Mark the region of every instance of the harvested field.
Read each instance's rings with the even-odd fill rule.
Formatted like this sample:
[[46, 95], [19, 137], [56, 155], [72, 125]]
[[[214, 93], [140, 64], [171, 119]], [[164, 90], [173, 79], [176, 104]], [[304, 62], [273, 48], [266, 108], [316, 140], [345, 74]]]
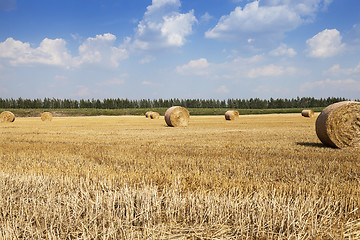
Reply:
[[44, 124], [37, 118], [17, 118], [13, 124], [0, 124], [0, 239], [25, 238], [29, 239], [54, 238], [96, 239], [106, 237], [111, 239], [162, 239], [175, 238], [210, 239], [358, 239], [360, 230], [360, 148], [335, 149], [324, 146], [317, 137], [315, 129], [316, 113], [313, 118], [303, 118], [296, 114], [253, 115], [241, 116], [238, 121], [226, 121], [223, 116], [192, 116], [187, 128], [171, 128], [163, 121], [150, 121], [142, 116], [100, 117], [57, 117], [49, 124]]

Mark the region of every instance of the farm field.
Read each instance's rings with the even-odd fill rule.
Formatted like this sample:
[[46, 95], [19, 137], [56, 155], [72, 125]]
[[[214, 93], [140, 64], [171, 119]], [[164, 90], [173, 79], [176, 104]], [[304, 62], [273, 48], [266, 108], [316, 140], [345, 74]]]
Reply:
[[42, 122], [39, 117], [18, 118], [12, 123], [0, 123], [0, 239], [34, 238], [39, 239], [239, 239], [360, 239], [360, 149], [353, 148], [337, 149], [325, 147], [318, 139], [315, 132], [316, 117], [306, 119], [297, 113], [289, 114], [246, 115], [235, 121], [225, 121], [224, 116], [191, 116], [189, 126], [184, 128], [167, 127], [163, 118], [151, 120], [141, 116], [54, 117], [52, 122]]

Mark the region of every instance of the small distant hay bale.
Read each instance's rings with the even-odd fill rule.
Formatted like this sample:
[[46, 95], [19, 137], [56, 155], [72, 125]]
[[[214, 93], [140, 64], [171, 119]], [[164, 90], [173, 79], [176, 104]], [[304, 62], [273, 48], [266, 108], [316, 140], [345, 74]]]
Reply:
[[226, 112], [225, 115], [225, 119], [228, 120], [235, 120], [239, 118], [239, 112], [234, 110], [230, 110]]
[[152, 111], [147, 111], [145, 114], [146, 118], [150, 118], [150, 113], [151, 115]]
[[186, 127], [188, 124], [190, 116], [189, 112], [186, 108], [179, 106], [174, 106], [170, 108], [165, 112], [165, 122], [166, 122], [168, 126], [177, 127]]
[[8, 111], [4, 111], [0, 114], [0, 118], [1, 122], [14, 122], [15, 120], [15, 116], [12, 112]]
[[50, 112], [44, 112], [43, 114], [42, 112], [41, 119], [43, 121], [52, 121], [53, 116], [52, 115]]
[[348, 101], [343, 101], [331, 105], [325, 108], [318, 117], [316, 121], [316, 132], [318, 137], [322, 143], [328, 146], [336, 148], [353, 147], [360, 147], [360, 102]]
[[151, 112], [150, 117], [152, 119], [159, 119], [160, 118], [160, 114], [157, 112]]
[[314, 116], [314, 111], [312, 110], [302, 110], [301, 114], [303, 117], [307, 117], [310, 118]]

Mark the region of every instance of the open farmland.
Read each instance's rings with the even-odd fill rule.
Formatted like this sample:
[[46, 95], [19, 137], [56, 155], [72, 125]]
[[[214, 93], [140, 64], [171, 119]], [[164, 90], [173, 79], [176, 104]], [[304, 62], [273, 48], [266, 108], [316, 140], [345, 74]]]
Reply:
[[315, 132], [315, 118], [304, 118], [299, 114], [243, 115], [237, 121], [225, 121], [224, 116], [191, 116], [188, 128], [168, 128], [163, 118], [151, 120], [141, 116], [56, 117], [50, 122], [43, 122], [38, 118], [18, 118], [12, 123], [0, 123], [0, 239], [28, 238], [133, 239], [166, 239], [170, 238], [223, 239], [360, 239], [360, 149], [349, 148], [337, 149], [325, 147], [318, 139]]

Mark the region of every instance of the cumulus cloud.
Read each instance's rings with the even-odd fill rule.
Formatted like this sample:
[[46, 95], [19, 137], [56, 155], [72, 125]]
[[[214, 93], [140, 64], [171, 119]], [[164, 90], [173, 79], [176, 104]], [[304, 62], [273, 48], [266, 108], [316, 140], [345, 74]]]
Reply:
[[216, 89], [216, 92], [222, 94], [229, 93], [230, 91], [226, 85], [223, 85]]
[[222, 16], [216, 26], [205, 33], [205, 37], [210, 38], [232, 40], [236, 40], [240, 38], [255, 39], [258, 34], [281, 34], [286, 31], [294, 29], [301, 24], [301, 19], [299, 15], [289, 9], [286, 5], [270, 6], [259, 6], [259, 1], [255, 1], [247, 4], [244, 8], [238, 7], [228, 15]]
[[279, 46], [279, 47], [273, 50], [269, 53], [272, 56], [280, 56], [293, 57], [297, 54], [295, 50], [292, 48], [287, 47], [287, 45], [283, 43]]
[[328, 75], [351, 75], [355, 74], [360, 73], [360, 62], [358, 65], [353, 68], [341, 68], [339, 63], [334, 65], [329, 69], [323, 72], [323, 74]]
[[192, 25], [198, 21], [194, 15], [194, 11], [192, 10], [187, 13], [180, 13], [179, 9], [181, 5], [180, 0], [153, 0], [152, 5], [148, 6], [143, 18], [139, 23], [136, 30], [135, 39], [133, 45], [134, 49], [148, 50], [171, 47], [180, 47], [184, 45], [186, 41], [186, 37], [192, 33]]
[[321, 32], [317, 34], [313, 37], [312, 38], [307, 40], [306, 42], [308, 46], [308, 54], [310, 57], [317, 58], [326, 58], [334, 56], [342, 52], [345, 48], [345, 44], [343, 43], [342, 42], [342, 38], [339, 31], [335, 29], [326, 29]]
[[108, 33], [103, 35], [98, 35], [94, 38], [88, 38], [79, 48], [79, 56], [73, 57], [66, 46], [66, 41], [62, 39], [50, 39], [46, 38], [40, 43], [39, 47], [35, 48], [31, 47], [30, 43], [23, 42], [9, 38], [2, 42], [0, 42], [0, 59], [3, 59], [13, 66], [39, 64], [63, 67], [69, 68], [72, 67], [79, 67], [90, 64], [94, 64], [113, 67], [117, 67], [120, 61], [128, 57], [128, 53], [126, 49], [119, 46], [119, 47], [114, 46], [114, 42], [117, 38], [113, 35]]
[[115, 77], [115, 78], [105, 81], [100, 82], [95, 85], [102, 86], [110, 86], [123, 85], [125, 82], [125, 80], [121, 78]]
[[88, 38], [79, 48], [79, 56], [75, 58], [75, 65], [92, 64], [100, 64], [109, 65], [113, 67], [117, 67], [119, 65], [119, 61], [126, 59], [128, 57], [128, 53], [125, 48], [113, 46], [116, 39], [115, 35], [108, 33], [102, 35], [98, 35], [94, 38]]
[[209, 73], [209, 64], [206, 58], [200, 58], [200, 59], [188, 61], [190, 62], [186, 64], [181, 66], [178, 66], [176, 69], [177, 72], [183, 74], [184, 74], [205, 75]]
[[37, 64], [41, 64], [57, 66], [69, 66], [71, 60], [71, 56], [69, 52], [66, 47], [66, 41], [62, 39], [54, 39], [54, 40], [46, 38], [41, 42], [39, 47], [35, 48], [32, 48], [29, 43], [24, 43], [20, 41], [16, 40], [12, 38], [7, 38], [5, 41], [0, 43], [0, 58], [7, 59], [11, 65], [16, 66], [16, 65]]
[[228, 15], [222, 16], [215, 27], [207, 31], [204, 35], [209, 38], [224, 40], [254, 39], [261, 43], [260, 39], [264, 37], [270, 37], [275, 39], [281, 37], [284, 33], [295, 29], [303, 23], [312, 20], [318, 11], [325, 8], [330, 4], [331, 0], [302, 0], [298, 1], [284, 0], [265, 0], [261, 2], [257, 0], [246, 4], [244, 7], [238, 6]]
[[272, 64], [268, 65], [263, 67], [255, 68], [250, 69], [247, 76], [250, 78], [266, 77], [270, 77], [279, 76], [286, 74], [293, 74], [296, 70], [295, 68], [291, 67], [284, 68], [283, 66], [279, 66]]
[[301, 88], [302, 91], [305, 91], [317, 89], [323, 89], [341, 91], [356, 91], [356, 92], [360, 91], [360, 82], [350, 78], [346, 79], [342, 79], [338, 80], [328, 79], [319, 81], [311, 82], [307, 82], [302, 85]]

